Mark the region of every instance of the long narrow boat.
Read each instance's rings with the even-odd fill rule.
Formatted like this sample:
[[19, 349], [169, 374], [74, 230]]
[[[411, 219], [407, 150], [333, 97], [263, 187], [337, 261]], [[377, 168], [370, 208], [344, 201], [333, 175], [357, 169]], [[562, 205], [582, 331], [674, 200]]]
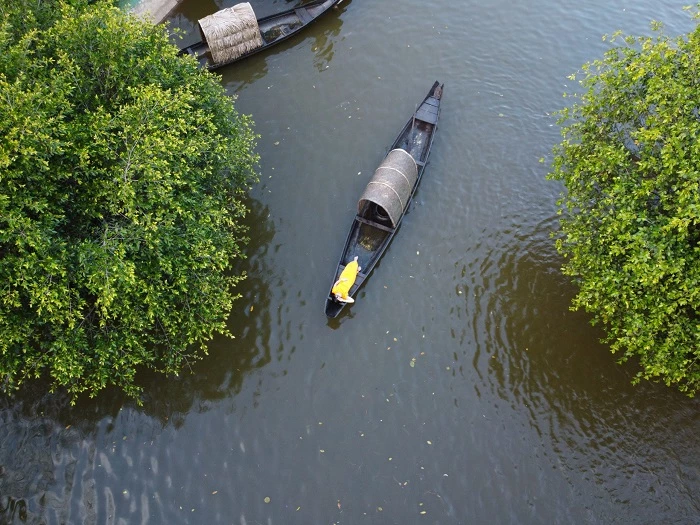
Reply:
[[[356, 257], [360, 270], [348, 295], [353, 298], [387, 248], [395, 234], [421, 180], [431, 149], [439, 118], [443, 85], [436, 81], [422, 102], [396, 138], [388, 154], [377, 169], [358, 202], [358, 212], [354, 218], [332, 281], [336, 283], [346, 265]], [[336, 318], [345, 306], [345, 302], [338, 301], [334, 295], [332, 285], [326, 299], [325, 312], [329, 318]]]
[[249, 3], [237, 4], [230, 8], [221, 10], [200, 20], [199, 25], [202, 40], [180, 50], [180, 54], [196, 56], [201, 66], [212, 70], [239, 61], [292, 37], [334, 6], [340, 4], [343, 0], [315, 0], [296, 8], [258, 19]]

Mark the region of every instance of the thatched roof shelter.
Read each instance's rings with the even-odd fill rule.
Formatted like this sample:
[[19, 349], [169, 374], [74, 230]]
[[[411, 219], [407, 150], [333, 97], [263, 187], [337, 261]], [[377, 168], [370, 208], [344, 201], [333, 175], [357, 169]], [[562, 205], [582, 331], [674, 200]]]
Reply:
[[262, 39], [255, 14], [250, 4], [248, 2], [235, 5], [231, 8], [223, 9], [198, 21], [211, 52], [213, 63], [219, 64], [231, 61], [246, 53], [263, 45]]
[[409, 201], [418, 176], [418, 170], [416, 162], [408, 152], [402, 149], [393, 149], [385, 158], [377, 169], [358, 202], [358, 209], [360, 213], [369, 202], [379, 205], [386, 211], [393, 226], [396, 227]]

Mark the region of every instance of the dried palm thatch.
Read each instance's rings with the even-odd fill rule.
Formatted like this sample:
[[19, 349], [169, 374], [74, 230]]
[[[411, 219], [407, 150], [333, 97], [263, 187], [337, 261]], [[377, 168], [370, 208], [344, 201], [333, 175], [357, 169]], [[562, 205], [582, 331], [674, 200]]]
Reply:
[[250, 51], [263, 45], [262, 37], [260, 33], [255, 14], [250, 4], [246, 2], [219, 11], [198, 21], [211, 52], [212, 59], [215, 64], [225, 63], [233, 60]]

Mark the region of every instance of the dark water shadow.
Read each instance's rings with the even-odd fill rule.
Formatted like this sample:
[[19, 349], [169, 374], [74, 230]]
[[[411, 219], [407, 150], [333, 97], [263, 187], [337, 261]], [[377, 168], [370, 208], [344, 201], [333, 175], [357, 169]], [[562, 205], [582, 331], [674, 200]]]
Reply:
[[[265, 338], [264, 334], [269, 332], [269, 316], [255, 314], [256, 326], [251, 326], [251, 313], [243, 310], [253, 301], [261, 312], [269, 311], [270, 295], [266, 280], [261, 277], [270, 273], [264, 261], [268, 246], [275, 234], [268, 207], [253, 199], [245, 199], [249, 212], [244, 220], [251, 240], [246, 250], [247, 258], [236, 262], [234, 273], [245, 273], [247, 278], [232, 291], [242, 296], [235, 302], [227, 324], [235, 339], [217, 335], [208, 345], [208, 354], [181, 373], [180, 377], [165, 378], [162, 374], [146, 371], [139, 372], [137, 382], [143, 389], [141, 410], [166, 422], [171, 411], [159, 405], [158, 399], [167, 399], [173, 407], [172, 411], [187, 412], [196, 400], [215, 401], [236, 393], [244, 376], [249, 372], [263, 365], [267, 358], [259, 356], [260, 350], [251, 340], [255, 336]], [[116, 414], [121, 407], [133, 403], [116, 389], [108, 388], [92, 399], [83, 394], [72, 407], [68, 396], [63, 392], [48, 393], [49, 383], [43, 378], [28, 383], [11, 397], [0, 397], [0, 413], [9, 410], [23, 417], [33, 417], [39, 415], [53, 419], [59, 424], [77, 426], [85, 424], [89, 427], [104, 416]], [[270, 354], [264, 348], [263, 355]]]
[[235, 292], [241, 295], [234, 303], [227, 325], [235, 339], [217, 335], [208, 345], [208, 355], [181, 373], [180, 377], [164, 380], [161, 374], [145, 373], [139, 378], [144, 388], [143, 411], [163, 422], [170, 420], [176, 414], [186, 415], [191, 410], [202, 411], [219, 401], [235, 396], [240, 390], [245, 377], [269, 363], [272, 353], [268, 343], [271, 326], [271, 295], [266, 277], [271, 273], [264, 260], [275, 232], [268, 207], [255, 200], [247, 199], [246, 204], [250, 211], [245, 220], [251, 240], [246, 250], [247, 258], [237, 263], [235, 270], [238, 274], [246, 272], [246, 279], [236, 287]]
[[[184, 1], [174, 8], [163, 23], [167, 25], [171, 35], [171, 41], [180, 49], [198, 42], [202, 40], [202, 35], [199, 28], [198, 20], [221, 9], [214, 0], [199, 0], [196, 2]], [[181, 36], [176, 36], [177, 32]]]
[[326, 324], [330, 329], [335, 330], [340, 328], [344, 322], [353, 320], [355, 316], [352, 310], [353, 309], [346, 306], [336, 318], [326, 318]]
[[[168, 377], [144, 370], [137, 375], [137, 383], [143, 387], [142, 407], [115, 388], [107, 388], [93, 399], [83, 395], [72, 407], [66, 392], [48, 393], [48, 381], [41, 379], [29, 382], [13, 395], [0, 397], [0, 523], [43, 523], [47, 514], [56, 513], [54, 521], [61, 522], [60, 495], [54, 494], [56, 485], [79, 484], [70, 474], [76, 467], [74, 458], [66, 465], [65, 451], [83, 450], [80, 456], [94, 459], [96, 439], [110, 434], [118, 418], [130, 420], [119, 424], [130, 431], [156, 436], [168, 426], [178, 428], [191, 410], [202, 411], [223, 400], [235, 397], [246, 377], [270, 362], [271, 351], [267, 343], [270, 327], [270, 292], [264, 276], [269, 273], [264, 261], [268, 246], [275, 234], [267, 206], [250, 199], [245, 202], [250, 211], [245, 220], [251, 241], [247, 250], [247, 258], [236, 263], [235, 272], [245, 271], [249, 277], [237, 286], [235, 292], [243, 295], [235, 303], [227, 326], [236, 338], [215, 337], [208, 346], [209, 354], [176, 377]], [[254, 302], [258, 311], [253, 316], [249, 305]]]
[[[679, 494], [691, 494], [699, 481], [700, 459], [697, 455], [697, 436], [700, 430], [700, 400], [688, 398], [673, 388], [660, 383], [644, 382], [634, 387], [631, 383], [639, 367], [633, 360], [620, 366], [608, 346], [600, 342], [605, 333], [598, 327], [591, 327], [589, 314], [569, 310], [576, 289], [559, 270], [563, 263], [547, 233], [557, 227], [554, 217], [532, 227], [501, 231], [491, 248], [477, 247], [476, 251], [484, 255], [468, 262], [462, 269], [458, 294], [466, 300], [451, 312], [459, 322], [455, 335], [470, 356], [477, 380], [474, 385], [477, 395], [497, 406], [505, 404], [511, 427], [530, 429], [554, 468], [561, 471], [573, 490], [584, 479], [606, 494], [605, 508], [610, 502], [626, 506], [625, 515], [636, 516], [643, 522], [650, 511], [660, 523], [697, 515], [699, 505], [690, 497], [679, 498]], [[635, 508], [626, 502], [635, 501], [640, 493], [647, 494], [644, 508]], [[674, 499], [678, 501], [675, 509], [666, 503]]]
[[[269, 49], [256, 54], [244, 60], [219, 68], [215, 72], [222, 76], [222, 83], [228, 88], [231, 93], [236, 93], [245, 87], [265, 77], [268, 73], [271, 63], [280, 56], [303, 43], [306, 39], [313, 38], [311, 49], [314, 55], [313, 62], [317, 70], [322, 71], [328, 67], [334, 56], [334, 46], [343, 24], [341, 16], [350, 2], [346, 0], [339, 6], [331, 9], [299, 33]], [[305, 3], [300, 2], [293, 5], [287, 6], [280, 10], [289, 9]], [[295, 64], [289, 63], [289, 69], [293, 69]]]
[[340, 16], [347, 8], [351, 0], [344, 0], [340, 5], [332, 9], [315, 23], [319, 24], [318, 30], [312, 32], [314, 42], [311, 49], [314, 53], [314, 65], [319, 72], [329, 67], [334, 55], [334, 45], [340, 32], [343, 23]]

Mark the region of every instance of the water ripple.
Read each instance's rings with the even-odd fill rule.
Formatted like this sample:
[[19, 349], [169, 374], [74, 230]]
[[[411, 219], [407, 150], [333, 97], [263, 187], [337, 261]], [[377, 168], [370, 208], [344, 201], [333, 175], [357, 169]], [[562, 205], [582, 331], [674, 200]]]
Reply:
[[[248, 257], [236, 269], [249, 273], [228, 324], [236, 339], [217, 338], [209, 345], [209, 357], [175, 378], [142, 373], [143, 407], [111, 391], [70, 408], [64, 395], [43, 395], [39, 384], [0, 404], [0, 523], [417, 523], [683, 523], [697, 522], [700, 479], [697, 449], [700, 426], [698, 404], [659, 384], [630, 385], [635, 365], [618, 366], [585, 314], [568, 311], [575, 290], [558, 270], [562, 263], [548, 235], [557, 229], [555, 201], [562, 187], [545, 180], [549, 151], [560, 136], [551, 113], [565, 103], [560, 93], [577, 88], [566, 77], [609, 47], [600, 36], [618, 29], [644, 33], [651, 18], [665, 19], [671, 32], [693, 27], [674, 0], [662, 1], [442, 0], [345, 0], [343, 6], [281, 46], [220, 72], [240, 111], [253, 114], [259, 138], [261, 183], [252, 191]], [[402, 124], [435, 79], [445, 82], [444, 106], [434, 148], [415, 200], [389, 250], [348, 311], [332, 323], [323, 316], [323, 302], [358, 196]], [[193, 33], [196, 19], [234, 1], [183, 3], [172, 22]], [[290, 6], [291, 2], [254, 0], [254, 7], [268, 13]]]

